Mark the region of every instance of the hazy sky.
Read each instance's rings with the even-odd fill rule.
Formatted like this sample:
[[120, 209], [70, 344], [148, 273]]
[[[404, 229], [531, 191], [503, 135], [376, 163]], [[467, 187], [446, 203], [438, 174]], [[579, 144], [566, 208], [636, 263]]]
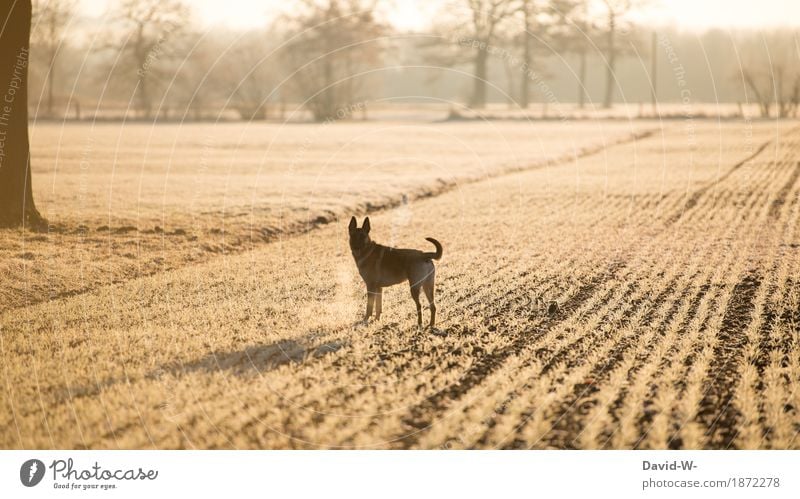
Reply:
[[[655, 0], [647, 19], [663, 24], [674, 24], [681, 28], [698, 29], [713, 27], [765, 27], [795, 25], [800, 24], [800, 0]], [[188, 3], [197, 11], [199, 19], [206, 25], [220, 24], [232, 27], [256, 27], [265, 24], [268, 19], [284, 9], [287, 2], [283, 0], [192, 0]], [[384, 0], [386, 12], [393, 24], [402, 29], [423, 29], [440, 3], [433, 0]], [[114, 0], [82, 0], [87, 13], [101, 15]]]

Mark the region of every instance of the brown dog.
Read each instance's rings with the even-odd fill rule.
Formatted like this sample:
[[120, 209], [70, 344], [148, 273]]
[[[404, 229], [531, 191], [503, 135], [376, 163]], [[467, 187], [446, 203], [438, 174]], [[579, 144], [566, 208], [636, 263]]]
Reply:
[[437, 248], [435, 253], [409, 249], [400, 249], [383, 246], [372, 241], [369, 236], [370, 228], [369, 217], [365, 218], [362, 227], [358, 229], [356, 217], [352, 217], [349, 226], [349, 244], [359, 272], [367, 287], [368, 296], [366, 313], [364, 321], [368, 322], [375, 305], [376, 319], [380, 319], [382, 307], [382, 288], [408, 281], [412, 297], [416, 305], [418, 322], [418, 326], [422, 328], [422, 316], [420, 300], [420, 289], [424, 290], [428, 301], [431, 315], [429, 327], [433, 330], [435, 325], [436, 307], [434, 303], [435, 279], [435, 269], [432, 259], [439, 260], [443, 252], [442, 245], [434, 238], [425, 238]]

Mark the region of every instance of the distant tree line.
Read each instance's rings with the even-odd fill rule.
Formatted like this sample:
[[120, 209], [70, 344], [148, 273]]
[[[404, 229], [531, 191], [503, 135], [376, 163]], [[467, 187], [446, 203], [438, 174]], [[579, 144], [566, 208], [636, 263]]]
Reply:
[[288, 14], [264, 23], [264, 28], [242, 32], [220, 29], [204, 32], [197, 29], [189, 2], [182, 0], [122, 0], [113, 3], [99, 28], [79, 15], [77, 0], [33, 0], [31, 105], [36, 117], [102, 117], [115, 107], [143, 119], [215, 119], [231, 111], [244, 120], [284, 117], [287, 110], [302, 109], [319, 122], [347, 118], [371, 100], [397, 97], [434, 98], [464, 103], [476, 109], [499, 101], [524, 110], [533, 102], [574, 103], [578, 106], [609, 107], [618, 102], [679, 101], [683, 98], [676, 73], [682, 73], [695, 102], [756, 102], [763, 116], [795, 116], [800, 100], [800, 77], [797, 35], [795, 31], [683, 33], [667, 28], [654, 29], [634, 24], [635, 15], [651, 7], [647, 0], [457, 0], [445, 3], [428, 30], [421, 33], [398, 33], [386, 20], [386, 3], [376, 0], [294, 0]]

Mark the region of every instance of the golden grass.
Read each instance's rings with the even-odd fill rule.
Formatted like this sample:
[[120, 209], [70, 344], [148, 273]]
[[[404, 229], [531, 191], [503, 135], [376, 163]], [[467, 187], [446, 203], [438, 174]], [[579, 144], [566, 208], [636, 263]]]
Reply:
[[[438, 266], [438, 308], [443, 336], [416, 331], [412, 303], [403, 285], [386, 290], [382, 322], [357, 326], [366, 299], [346, 242], [346, 218], [291, 236], [111, 285], [91, 285], [82, 293], [8, 311], [0, 315], [3, 394], [0, 405], [0, 447], [131, 448], [720, 448], [798, 448], [800, 360], [797, 323], [800, 291], [797, 222], [800, 205], [797, 161], [800, 133], [789, 125], [698, 123], [693, 136], [679, 123], [669, 123], [651, 136], [576, 159], [469, 183], [460, 180], [507, 170], [503, 159], [525, 151], [529, 164], [570, 151], [584, 124], [552, 124], [548, 153], [526, 143], [526, 125], [506, 123], [504, 133], [519, 138], [506, 149], [479, 134], [479, 124], [441, 124], [425, 126], [459, 129], [487, 157], [485, 169], [457, 166], [466, 156], [442, 150], [438, 162], [449, 165], [455, 188], [372, 215], [373, 236], [381, 243], [424, 248], [426, 235], [443, 242], [446, 254]], [[322, 194], [303, 204], [302, 188], [319, 170], [312, 166], [296, 180], [296, 205], [313, 211], [320, 205], [340, 216], [369, 199], [429, 187], [437, 181], [420, 167], [396, 176], [377, 168], [381, 183], [349, 178], [349, 168], [395, 158], [405, 149], [435, 154], [434, 138], [420, 132], [410, 136], [376, 138], [338, 166], [334, 178], [365, 191]], [[150, 171], [146, 181], [167, 186], [170, 218], [190, 217], [175, 197], [192, 192], [186, 181]], [[279, 184], [267, 182], [256, 220], [266, 226]], [[225, 195], [209, 191], [198, 200], [210, 212], [225, 205]], [[347, 126], [327, 128], [318, 135], [334, 147], [337, 135], [352, 132]], [[193, 230], [197, 240], [170, 250], [179, 254], [215, 235]], [[559, 302], [559, 312], [550, 315], [537, 306], [537, 298]], [[137, 190], [131, 186], [116, 206], [133, 205]], [[247, 195], [246, 175], [229, 183]], [[189, 172], [192, 160], [182, 152], [174, 154]], [[158, 213], [157, 201], [141, 213]], [[242, 143], [258, 144], [258, 132]]]
[[398, 203], [404, 195], [410, 199], [432, 195], [469, 181], [585, 153], [657, 127], [652, 123], [485, 123], [355, 122], [332, 125], [214, 124], [156, 125], [105, 123], [90, 125], [37, 125], [32, 134], [35, 196], [39, 208], [55, 226], [48, 234], [4, 233], [0, 240], [0, 273], [8, 275], [10, 284], [0, 291], [0, 310], [40, 302], [206, 260], [221, 253], [230, 254], [358, 212]]

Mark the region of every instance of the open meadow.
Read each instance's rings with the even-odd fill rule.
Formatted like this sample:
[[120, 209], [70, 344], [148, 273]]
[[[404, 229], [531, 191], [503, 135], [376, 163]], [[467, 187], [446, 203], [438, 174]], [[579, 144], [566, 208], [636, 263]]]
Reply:
[[[31, 133], [36, 204], [52, 225], [49, 232], [0, 231], [0, 272], [7, 281], [0, 294], [0, 448], [552, 448], [800, 449], [800, 161], [800, 127], [793, 121], [497, 121], [448, 122], [376, 121], [328, 125], [210, 124], [148, 126], [140, 124], [38, 124]], [[370, 215], [373, 240], [393, 246], [433, 250], [424, 237], [436, 237], [445, 248], [437, 269], [438, 334], [417, 330], [415, 309], [405, 284], [385, 289], [382, 321], [359, 324], [367, 297], [347, 243], [347, 223], [351, 215]]]

